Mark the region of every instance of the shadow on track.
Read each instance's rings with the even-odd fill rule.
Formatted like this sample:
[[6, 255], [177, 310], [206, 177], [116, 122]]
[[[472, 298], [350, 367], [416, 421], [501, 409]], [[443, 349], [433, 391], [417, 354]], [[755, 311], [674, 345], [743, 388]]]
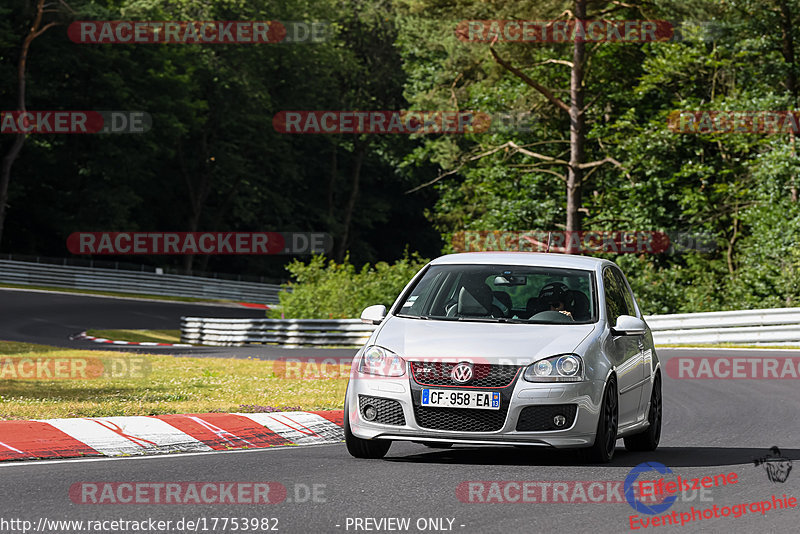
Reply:
[[[587, 464], [581, 461], [575, 451], [536, 448], [486, 447], [458, 448], [403, 456], [387, 457], [384, 461], [393, 462], [405, 462], [426, 464], [497, 465], [541, 466], [561, 466], [592, 465], [614, 467], [632, 467], [644, 462], [659, 462], [670, 467], [693, 467], [739, 465], [753, 465], [754, 459], [763, 457], [770, 447], [757, 448], [691, 447], [661, 447], [653, 452], [630, 452], [618, 446], [613, 461], [608, 464]], [[800, 460], [800, 449], [782, 449], [782, 455], [792, 460]]]

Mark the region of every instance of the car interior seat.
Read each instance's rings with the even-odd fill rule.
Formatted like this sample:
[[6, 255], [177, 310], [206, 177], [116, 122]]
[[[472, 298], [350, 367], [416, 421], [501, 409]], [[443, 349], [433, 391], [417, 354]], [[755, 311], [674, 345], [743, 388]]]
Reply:
[[491, 289], [483, 283], [479, 283], [468, 287], [462, 287], [459, 293], [457, 312], [457, 316], [487, 317], [491, 316], [502, 317], [504, 316], [500, 308], [492, 303], [494, 297]]
[[532, 297], [528, 299], [526, 306], [526, 314], [528, 318], [529, 318], [543, 310], [547, 309], [547, 307], [540, 303], [539, 297]]
[[[510, 295], [504, 291], [493, 291], [493, 302], [500, 310], [504, 312], [503, 315], [505, 317], [510, 317], [512, 310], [512, 300]], [[498, 301], [500, 305], [497, 305]]]
[[575, 321], [585, 321], [589, 320], [591, 315], [590, 302], [588, 298], [583, 292], [576, 290], [570, 290], [568, 293], [569, 302], [567, 305], [568, 310], [571, 312]]

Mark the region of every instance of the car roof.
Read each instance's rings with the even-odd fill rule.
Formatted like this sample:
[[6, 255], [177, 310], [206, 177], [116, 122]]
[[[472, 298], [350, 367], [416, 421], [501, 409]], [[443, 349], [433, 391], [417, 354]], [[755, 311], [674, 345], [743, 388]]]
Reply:
[[490, 264], [571, 268], [589, 270], [596, 270], [605, 265], [615, 265], [611, 261], [594, 257], [556, 253], [512, 252], [471, 252], [446, 255], [435, 259], [430, 264], [435, 265], [472, 264], [477, 265]]

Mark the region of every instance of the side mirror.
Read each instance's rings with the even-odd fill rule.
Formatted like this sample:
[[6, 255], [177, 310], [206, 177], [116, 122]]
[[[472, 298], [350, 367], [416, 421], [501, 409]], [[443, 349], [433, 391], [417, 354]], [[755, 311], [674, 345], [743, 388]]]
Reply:
[[386, 306], [382, 305], [373, 305], [365, 308], [361, 315], [361, 322], [369, 324], [380, 324], [386, 315]]
[[645, 322], [635, 317], [627, 315], [622, 315], [617, 318], [616, 326], [611, 328], [612, 335], [623, 336], [628, 336], [641, 335], [645, 334], [647, 328]]

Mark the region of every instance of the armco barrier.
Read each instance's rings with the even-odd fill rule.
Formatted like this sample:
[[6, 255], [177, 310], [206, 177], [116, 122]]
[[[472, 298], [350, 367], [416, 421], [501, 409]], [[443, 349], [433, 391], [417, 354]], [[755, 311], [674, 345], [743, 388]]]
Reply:
[[358, 319], [327, 320], [319, 319], [226, 319], [191, 317], [183, 317], [181, 324], [181, 338], [183, 342], [225, 346], [255, 343], [274, 343], [286, 346], [318, 345], [331, 346], [357, 346], [365, 343], [376, 326], [363, 323]]
[[0, 260], [0, 283], [69, 288], [155, 295], [220, 299], [267, 304], [277, 304], [281, 286], [273, 284], [265, 284], [180, 275], [71, 266]]
[[800, 308], [776, 308], [778, 309], [747, 310], [652, 316], [644, 318], [652, 330], [656, 344], [679, 344], [738, 343], [772, 345], [800, 345]]
[[[800, 307], [778, 309], [714, 312], [652, 316], [645, 317], [657, 345], [674, 344], [742, 343], [759, 345], [800, 345]], [[328, 320], [310, 319], [226, 319], [191, 317], [182, 317], [182, 342], [210, 345], [239, 345], [255, 343], [271, 343], [289, 346], [316, 345], [356, 347], [364, 344], [376, 326], [361, 323], [359, 319]]]

